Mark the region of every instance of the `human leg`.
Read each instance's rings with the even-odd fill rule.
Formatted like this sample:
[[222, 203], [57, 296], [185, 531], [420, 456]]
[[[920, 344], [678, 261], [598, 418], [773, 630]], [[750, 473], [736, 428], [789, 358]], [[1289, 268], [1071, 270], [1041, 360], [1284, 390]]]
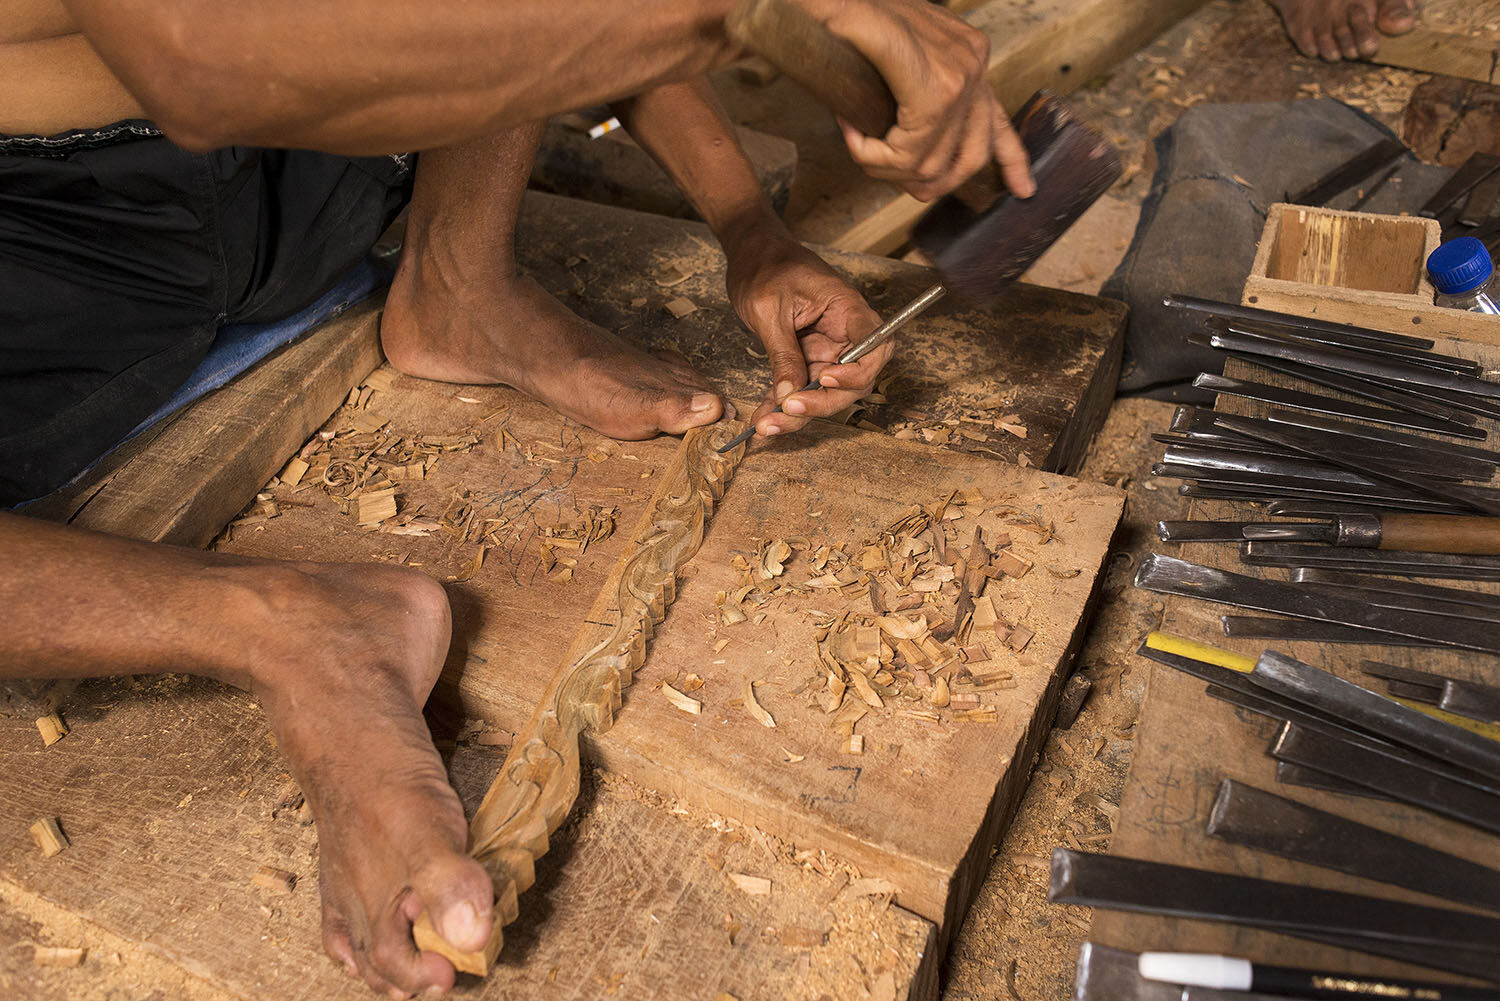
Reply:
[[484, 870], [465, 853], [467, 824], [420, 712], [445, 658], [450, 634], [449, 608], [441, 586], [417, 572], [393, 567], [274, 562], [146, 544], [0, 512], [0, 607], [7, 611], [7, 628], [0, 636], [0, 680], [168, 672], [202, 674], [243, 688], [257, 696], [318, 822], [325, 948], [335, 959], [394, 997], [452, 984], [453, 970], [441, 957], [415, 952], [409, 925], [423, 909], [432, 914], [445, 939], [475, 949], [487, 938], [493, 889]]

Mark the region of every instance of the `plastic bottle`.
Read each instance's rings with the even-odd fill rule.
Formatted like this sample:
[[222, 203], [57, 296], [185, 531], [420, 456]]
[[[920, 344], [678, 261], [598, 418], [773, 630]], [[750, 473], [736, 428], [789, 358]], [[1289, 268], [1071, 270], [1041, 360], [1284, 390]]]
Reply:
[[1500, 290], [1495, 287], [1493, 263], [1484, 243], [1475, 237], [1463, 237], [1443, 243], [1427, 259], [1427, 269], [1437, 292], [1435, 305], [1486, 314], [1500, 314], [1500, 307], [1495, 300]]

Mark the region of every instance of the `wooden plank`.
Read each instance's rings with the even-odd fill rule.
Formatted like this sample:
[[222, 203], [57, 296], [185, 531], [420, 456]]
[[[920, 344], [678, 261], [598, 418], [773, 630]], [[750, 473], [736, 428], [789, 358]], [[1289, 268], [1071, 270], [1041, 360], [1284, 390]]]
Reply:
[[67, 522], [85, 528], [146, 540], [198, 547], [205, 546], [341, 402], [350, 389], [381, 362], [378, 334], [379, 300], [358, 304], [270, 357], [231, 383], [195, 402], [143, 436], [74, 487], [27, 508], [28, 515]]
[[[592, 758], [609, 769], [686, 802], [743, 820], [805, 848], [832, 850], [896, 885], [901, 905], [947, 928], [961, 915], [1018, 798], [1058, 694], [1121, 504], [1119, 492], [972, 456], [825, 424], [793, 442], [754, 449], [729, 492], [611, 732], [585, 739]], [[1016, 686], [983, 697], [999, 711], [995, 725], [946, 721], [935, 727], [887, 709], [864, 722], [865, 754], [856, 762], [843, 755], [825, 714], [791, 691], [813, 663], [812, 619], [797, 610], [839, 608], [837, 596], [814, 590], [787, 600], [767, 624], [742, 623], [711, 634], [717, 592], [738, 587], [732, 561], [761, 540], [801, 534], [820, 544], [856, 544], [900, 518], [914, 501], [932, 503], [965, 488], [983, 493], [988, 513], [955, 524], [1018, 537], [1012, 546], [1037, 569], [1000, 587], [1007, 613], [1037, 633], [1023, 652], [1002, 655]], [[401, 511], [441, 512], [453, 496], [477, 498], [473, 524], [495, 519], [500, 540], [479, 572], [453, 589], [458, 642], [445, 674], [466, 714], [515, 732], [530, 715], [584, 609], [620, 557], [622, 532], [587, 548], [565, 585], [544, 574], [538, 548], [547, 527], [593, 505], [614, 505], [625, 525], [640, 515], [653, 478], [675, 456], [675, 442], [609, 443], [507, 390], [463, 390], [481, 403], [455, 409], [452, 388], [398, 378], [384, 404], [393, 434], [460, 430], [454, 410], [505, 415], [491, 422], [484, 447], [445, 456], [425, 480], [401, 485]], [[296, 507], [223, 543], [225, 551], [322, 559], [402, 558], [441, 579], [470, 564], [476, 544], [440, 532], [424, 539], [373, 533], [332, 512], [332, 500], [307, 491], [316, 507]], [[688, 673], [702, 677], [703, 715], [690, 717], [671, 705], [656, 688]], [[759, 682], [757, 697], [778, 723], [770, 730], [727, 702], [741, 696], [746, 678]], [[1039, 514], [1057, 528], [1048, 543], [1006, 521]], [[501, 422], [516, 442], [502, 454], [489, 445]], [[606, 447], [613, 453], [602, 462], [587, 458]], [[793, 559], [792, 580], [808, 579]]]
[[1475, 152], [1500, 155], [1500, 87], [1446, 76], [1435, 76], [1418, 85], [1406, 107], [1401, 125], [1402, 138], [1422, 160], [1458, 169]]
[[[27, 997], [179, 996], [192, 1001], [342, 999], [363, 1001], [370, 990], [321, 954], [315, 832], [283, 804], [294, 791], [260, 713], [249, 696], [208, 682], [180, 678], [86, 682], [74, 714], [80, 738], [46, 751], [24, 736], [30, 721], [1, 719], [0, 824], [15, 831], [46, 802], [68, 815], [74, 848], [43, 861], [24, 837], [0, 842], [0, 929], [18, 932], [7, 940], [89, 948], [83, 968], [67, 971], [33, 969], [30, 949], [0, 949], [0, 980]], [[493, 976], [483, 982], [466, 979], [452, 996], [469, 999], [714, 997], [722, 991], [741, 999], [774, 1000], [803, 993], [809, 983], [833, 997], [861, 996], [885, 978], [894, 997], [936, 998], [931, 923], [847, 888], [848, 869], [832, 869], [829, 877], [792, 860], [784, 847], [738, 825], [667, 803], [619, 780], [589, 781], [575, 822], [561, 832]], [[461, 743], [450, 761], [450, 775], [471, 810], [505, 749]], [[291, 894], [270, 894], [249, 880], [260, 865], [272, 865], [303, 877]], [[771, 879], [771, 895], [747, 897], [727, 877], [735, 871]]]
[[[705, 530], [746, 449], [719, 450], [744, 428], [740, 422], [724, 421], [688, 432], [660, 477], [627, 544], [582, 620], [530, 717], [518, 731], [511, 750], [469, 824], [469, 849], [489, 873], [499, 901], [497, 922], [485, 949], [465, 953], [444, 940], [424, 913], [413, 928], [418, 948], [440, 952], [460, 971], [487, 974], [500, 946], [512, 899], [530, 887], [536, 859], [547, 851], [549, 838], [571, 814], [579, 789], [581, 735], [605, 733], [613, 727], [623, 688], [630, 686], [656, 631], [675, 599], [677, 578], [696, 555]], [[697, 706], [684, 698], [677, 706]]]
[[1377, 63], [1487, 83], [1500, 83], [1500, 0], [1425, 0], [1420, 6], [1419, 20], [1413, 30], [1403, 35], [1381, 37], [1379, 50], [1370, 60]]
[[[902, 331], [896, 355], [883, 374], [885, 403], [870, 404], [863, 418], [880, 427], [895, 429], [914, 424], [962, 426], [978, 438], [949, 434], [947, 446], [1064, 472], [1077, 467], [1114, 394], [1123, 342], [1124, 306], [1111, 301], [1018, 283], [992, 310], [974, 310], [946, 300]], [[520, 228], [521, 257], [526, 270], [578, 314], [645, 348], [679, 350], [727, 396], [742, 401], [758, 401], [767, 390], [768, 370], [757, 340], [742, 324], [726, 298], [723, 257], [705, 226], [534, 193], [527, 195]], [[933, 283], [931, 270], [889, 259], [817, 249], [885, 316], [893, 313]], [[994, 426], [993, 420], [1013, 413], [1028, 431], [1025, 439]], [[682, 297], [699, 307], [685, 318], [672, 317], [665, 305]], [[964, 414], [988, 420], [962, 421]]]
[[[131, 444], [75, 487], [27, 508], [27, 514], [148, 540], [202, 546], [237, 512], [378, 362], [378, 297], [351, 309]], [[1006, 316], [1006, 340], [993, 337], [993, 314], [951, 310], [903, 334], [907, 349], [887, 370], [895, 379], [886, 404], [870, 410], [871, 419], [883, 423], [902, 421], [902, 411], [953, 424], [987, 400], [996, 417], [1014, 411], [1030, 432], [1025, 440], [991, 427], [982, 441], [957, 437], [952, 447], [979, 449], [1051, 470], [1075, 466], [1107, 409], [1119, 369], [1125, 310], [1118, 303], [1049, 290], [1017, 286], [996, 311]], [[730, 396], [751, 401], [764, 393], [767, 372], [753, 338], [736, 317], [724, 290], [724, 261], [704, 226], [535, 193], [527, 195], [519, 239], [524, 267], [578, 313], [650, 349], [679, 348]], [[930, 282], [931, 273], [915, 266], [852, 255], [833, 255], [833, 260], [881, 311], [892, 312]], [[688, 296], [700, 307], [685, 326], [664, 319], [665, 301]]]
[[[714, 80], [737, 122], [796, 141], [802, 162], [786, 216], [795, 233], [804, 240], [859, 252], [887, 254], [905, 243], [911, 227], [927, 207], [890, 184], [867, 179], [847, 157], [839, 131], [828, 114], [815, 106], [791, 81], [779, 80], [760, 88], [730, 74], [722, 74]], [[1013, 112], [1038, 88], [1065, 95], [1102, 73], [1201, 5], [1201, 0], [1085, 0], [994, 0], [980, 5], [965, 4], [964, 17], [991, 39], [991, 56], [987, 75], [1004, 107]]]

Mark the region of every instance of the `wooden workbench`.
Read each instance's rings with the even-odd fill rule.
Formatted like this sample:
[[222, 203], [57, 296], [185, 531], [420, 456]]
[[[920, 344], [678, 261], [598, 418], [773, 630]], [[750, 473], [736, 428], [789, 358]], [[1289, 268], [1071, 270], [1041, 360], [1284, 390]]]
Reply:
[[[987, 868], [989, 852], [1015, 807], [1074, 649], [1122, 500], [1115, 489], [1080, 485], [1006, 461], [1061, 466], [1080, 453], [1113, 385], [1122, 308], [1092, 298], [1018, 286], [995, 314], [948, 310], [916, 330], [882, 404], [870, 407], [860, 428], [826, 425], [793, 440], [758, 445], [723, 508], [617, 727], [588, 750], [613, 778], [580, 807], [580, 827], [563, 840], [493, 978], [469, 993], [494, 998], [528, 982], [528, 996], [581, 997], [605, 982], [635, 996], [685, 993], [682, 955], [712, 955], [712, 986], [741, 998], [795, 996], [821, 982], [833, 998], [854, 989], [930, 998], [944, 945]], [[17, 740], [6, 817], [12, 827], [37, 811], [59, 813], [75, 842], [60, 866], [39, 863], [27, 841], [7, 845], [0, 874], [14, 922], [76, 927], [87, 940], [117, 942], [131, 956], [151, 956], [209, 993], [299, 998], [309, 977], [322, 997], [361, 993], [317, 955], [311, 832], [286, 826], [280, 764], [251, 700], [206, 682], [157, 683], [135, 690], [90, 684], [61, 703], [65, 715], [88, 704], [70, 744], [43, 750]], [[565, 583], [540, 572], [534, 531], [599, 505], [629, 525], [677, 442], [611, 443], [505, 388], [458, 388], [386, 375], [364, 404], [390, 419], [381, 434], [477, 435], [478, 445], [442, 455], [426, 479], [400, 486], [402, 514], [437, 518], [457, 496], [485, 515], [513, 518], [520, 531], [469, 574], [476, 547], [447, 534], [392, 535], [359, 528], [323, 493], [285, 495], [280, 518], [235, 528], [219, 545], [227, 551], [300, 558], [404, 561], [451, 582], [457, 638], [436, 711], [439, 728], [481, 719], [494, 741], [520, 726], [624, 541], [617, 535], [590, 547]], [[916, 503], [936, 504], [957, 489], [982, 497], [953, 535], [980, 521], [998, 533], [1009, 519], [1054, 527], [1052, 536], [1013, 528], [1014, 546], [1036, 569], [1005, 588], [1007, 608], [1035, 634], [1021, 652], [997, 651], [1014, 681], [985, 696], [996, 722], [914, 721], [892, 707], [862, 724], [868, 750], [857, 760], [842, 755], [826, 720], [793, 691], [807, 668], [809, 609], [830, 599], [802, 593], [770, 623], [707, 628], [733, 557], [774, 533], [847, 546], [877, 533]], [[190, 543], [223, 519], [226, 492], [246, 499], [301, 446], [309, 398], [345, 395], [374, 339], [377, 307], [346, 313], [318, 346], [344, 360], [308, 384], [305, 343], [193, 408], [126, 464], [61, 508], [81, 524]], [[644, 345], [681, 350], [733, 397], [758, 396], [765, 363], [724, 299], [721, 255], [696, 225], [531, 195], [522, 222], [525, 266], [574, 309]], [[885, 310], [931, 282], [924, 268], [852, 254], [833, 258]], [[724, 837], [762, 847], [736, 868], [772, 879], [772, 899], [748, 898], [726, 881]], [[264, 904], [246, 885], [251, 857], [304, 878], [291, 898]], [[703, 717], [684, 717], [654, 687], [689, 671], [705, 678]], [[646, 870], [620, 877], [607, 847], [634, 824]], [[748, 672], [779, 727], [766, 731], [733, 705]], [[943, 448], [878, 432], [883, 419], [904, 426], [963, 429]], [[138, 782], [148, 795], [118, 777], [142, 757], [168, 765]], [[599, 894], [641, 880], [661, 893], [622, 893], [601, 918]], [[872, 955], [851, 951], [839, 928], [887, 943]], [[856, 873], [886, 890], [873, 896], [839, 890]], [[599, 960], [551, 981], [580, 949]], [[180, 715], [162, 734], [151, 726], [167, 706]], [[663, 307], [680, 297], [697, 307], [679, 319]], [[499, 765], [490, 749], [470, 777]], [[231, 956], [207, 943], [248, 942]], [[126, 871], [136, 857], [152, 860], [149, 872]], [[663, 911], [680, 912], [670, 928], [656, 928]]]

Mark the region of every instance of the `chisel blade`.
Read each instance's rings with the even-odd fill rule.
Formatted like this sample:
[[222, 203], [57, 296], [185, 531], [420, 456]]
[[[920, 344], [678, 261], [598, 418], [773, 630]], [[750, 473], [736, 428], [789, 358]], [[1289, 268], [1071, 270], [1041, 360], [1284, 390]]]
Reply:
[[1500, 921], [1462, 911], [1403, 903], [1392, 900], [1142, 860], [1081, 853], [1058, 847], [1053, 854], [1048, 899], [1055, 902], [1180, 917], [1224, 921], [1277, 930], [1293, 935], [1330, 934], [1357, 940], [1364, 951], [1382, 954], [1387, 943], [1422, 947], [1426, 965], [1493, 978], [1500, 977]]
[[1444, 646], [1500, 653], [1500, 623], [1458, 622], [1450, 618], [1385, 608], [1357, 601], [1320, 594], [1290, 584], [1251, 577], [1152, 553], [1142, 562], [1134, 583], [1143, 589], [1294, 617], [1329, 621], [1379, 630]]
[[1500, 557], [1472, 556], [1347, 548], [1335, 548], [1293, 543], [1247, 541], [1241, 546], [1241, 559], [1246, 565], [1300, 569], [1332, 569], [1372, 574], [1457, 580], [1490, 581], [1500, 580]]
[[1405, 888], [1493, 911], [1500, 907], [1500, 871], [1230, 779], [1223, 780], [1211, 810], [1206, 833], [1230, 842], [1297, 861]]

